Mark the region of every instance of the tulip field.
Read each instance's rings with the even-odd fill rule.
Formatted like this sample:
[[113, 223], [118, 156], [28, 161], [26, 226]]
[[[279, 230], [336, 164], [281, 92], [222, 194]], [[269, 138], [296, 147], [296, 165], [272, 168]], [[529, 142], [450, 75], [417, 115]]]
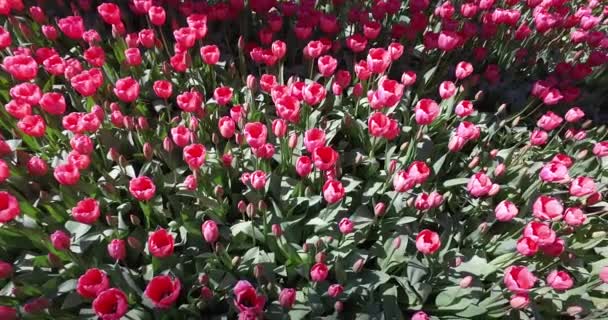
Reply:
[[0, 320], [31, 319], [171, 320], [176, 319], [407, 319], [418, 320], [485, 319], [608, 319], [608, 3], [601, 0], [175, 0], [0, 0]]

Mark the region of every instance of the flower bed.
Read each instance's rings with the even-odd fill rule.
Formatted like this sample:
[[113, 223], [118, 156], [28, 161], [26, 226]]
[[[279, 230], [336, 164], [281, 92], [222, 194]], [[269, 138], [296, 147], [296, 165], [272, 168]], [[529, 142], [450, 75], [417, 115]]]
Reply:
[[0, 319], [198, 319], [202, 318], [277, 319], [480, 319], [603, 318], [608, 316], [608, 202], [608, 130], [597, 122], [606, 101], [608, 49], [606, 9], [596, 0], [567, 2], [559, 0], [436, 2], [425, 0], [277, 2], [273, 0], [215, 2], [130, 0], [113, 3], [0, 0], [1, 29], [0, 118]]

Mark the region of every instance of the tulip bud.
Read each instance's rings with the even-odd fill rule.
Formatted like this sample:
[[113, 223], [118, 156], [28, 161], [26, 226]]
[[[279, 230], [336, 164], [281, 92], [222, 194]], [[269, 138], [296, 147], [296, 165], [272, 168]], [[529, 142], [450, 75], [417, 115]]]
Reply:
[[486, 233], [489, 228], [489, 226], [487, 222], [483, 222], [479, 225], [479, 229], [481, 233]]
[[400, 149], [398, 149], [402, 152], [406, 150], [407, 150], [408, 146], [409, 146], [409, 142], [404, 142], [404, 143], [400, 145]]
[[121, 239], [114, 239], [108, 244], [107, 249], [108, 253], [111, 258], [116, 261], [120, 260], [124, 260], [126, 257], [126, 250], [125, 241]]
[[582, 312], [583, 312], [583, 308], [581, 306], [575, 305], [576, 306], [572, 306], [568, 307], [566, 312], [572, 317], [574, 317]]
[[120, 155], [118, 159], [118, 162], [121, 167], [126, 167], [124, 166], [128, 165], [128, 163], [127, 158], [122, 155]]
[[479, 164], [480, 160], [479, 156], [475, 156], [470, 162], [468, 165], [468, 168], [471, 169], [475, 168], [478, 164]]
[[276, 237], [280, 237], [282, 234], [282, 229], [280, 224], [273, 224], [271, 228], [272, 232]]
[[491, 159], [495, 159], [499, 151], [498, 149], [494, 149], [490, 151], [490, 155]]
[[459, 286], [462, 288], [468, 288], [471, 284], [472, 280], [473, 282], [473, 277], [471, 276], [467, 276], [460, 280]]
[[145, 159], [149, 161], [152, 160], [153, 156], [153, 148], [151, 144], [147, 142], [146, 142], [143, 147], [143, 152]]
[[255, 277], [259, 279], [262, 279], [264, 276], [264, 266], [261, 264], [257, 264], [254, 266], [254, 270], [253, 272]]
[[475, 100], [479, 100], [483, 99], [484, 93], [481, 89], [480, 91], [478, 91], [475, 95]]
[[247, 205], [244, 200], [240, 200], [237, 205], [237, 207], [238, 211], [242, 214], [246, 212], [246, 207]]
[[163, 148], [166, 152], [170, 152], [172, 151], [174, 146], [173, 143], [169, 137], [166, 137], [163, 141]]
[[385, 203], [381, 202], [378, 202], [374, 207], [374, 214], [376, 217], [380, 217], [384, 215], [385, 213], [386, 207]]
[[240, 256], [235, 256], [231, 261], [232, 265], [235, 267], [236, 267], [240, 264], [241, 258]]
[[365, 264], [365, 260], [363, 258], [359, 258], [354, 264], [352, 268], [353, 272], [357, 273], [361, 271], [363, 268]]
[[243, 134], [237, 132], [234, 136], [235, 138], [235, 142], [239, 145], [243, 145], [245, 141], [244, 136]]
[[249, 203], [246, 208], [246, 213], [249, 218], [253, 218], [255, 215], [255, 205], [254, 207], [253, 203]]
[[588, 150], [584, 149], [582, 150], [581, 151], [577, 153], [576, 158], [579, 160], [583, 159], [587, 156], [588, 152]]
[[118, 218], [115, 216], [107, 215], [106, 217], [105, 215], [106, 221], [106, 222], [109, 226], [116, 227], [118, 224]]
[[129, 246], [133, 249], [137, 251], [139, 251], [143, 249], [142, 244], [137, 238], [131, 236], [127, 238], [127, 242]]
[[343, 302], [339, 301], [336, 301], [334, 305], [334, 309], [335, 309], [337, 313], [341, 313], [342, 312], [344, 307]]
[[587, 129], [591, 127], [593, 123], [592, 120], [586, 120], [581, 126], [582, 129]]
[[288, 144], [288, 146], [290, 149], [294, 149], [296, 146], [298, 142], [298, 135], [294, 132], [292, 132], [289, 137]]
[[198, 280], [199, 284], [203, 285], [207, 285], [209, 280], [209, 276], [205, 273], [201, 273], [198, 278]]
[[325, 261], [326, 257], [326, 253], [322, 251], [319, 251], [315, 256], [315, 262], [318, 263], [323, 263]]
[[506, 169], [506, 167], [503, 163], [499, 163], [494, 170], [494, 176], [497, 177], [501, 176], [505, 173]]
[[453, 265], [453, 267], [457, 267], [461, 265], [463, 261], [462, 257], [459, 256], [455, 258]]
[[356, 152], [355, 159], [355, 163], [356, 165], [360, 165], [364, 160], [365, 156], [361, 153], [360, 152]]
[[303, 252], [305, 252], [305, 253], [309, 251], [309, 247], [308, 243], [304, 243], [302, 247]]
[[265, 201], [264, 200], [260, 200], [258, 203], [258, 210], [261, 211], [266, 211], [267, 209], [267, 205]]
[[317, 248], [322, 248], [324, 245], [323, 239], [319, 238], [316, 242], [315, 244]]
[[252, 75], [248, 75], [246, 81], [247, 88], [253, 92], [256, 91], [257, 87], [257, 81], [256, 77]]
[[401, 242], [401, 237], [397, 236], [399, 237], [397, 237], [393, 240], [392, 245], [395, 250], [400, 248]]
[[223, 197], [224, 193], [224, 191], [223, 187], [218, 185], [214, 189], [214, 193], [215, 197], [219, 199]]
[[296, 299], [296, 290], [289, 288], [284, 288], [280, 293], [278, 299], [279, 303], [283, 308], [287, 309], [291, 309]]
[[496, 116], [499, 115], [505, 111], [507, 106], [505, 105], [507, 104], [501, 104], [497, 110], [495, 114]]
[[517, 116], [512, 122], [512, 126], [515, 127], [518, 125], [521, 120], [521, 116]]
[[149, 125], [146, 117], [141, 116], [137, 118], [138, 123], [138, 127], [142, 130], [147, 130], [149, 127]]
[[394, 174], [396, 170], [398, 162], [394, 159], [392, 159], [389, 163], [389, 174]]
[[204, 285], [201, 289], [201, 298], [205, 300], [209, 300], [213, 298], [213, 292], [209, 287], [205, 286]]
[[118, 159], [120, 155], [116, 149], [112, 147], [111, 147], [108, 153], [108, 158], [114, 162], [118, 162]]
[[220, 141], [218, 136], [217, 133], [214, 132], [212, 135], [212, 143], [214, 144], [218, 144], [219, 142]]

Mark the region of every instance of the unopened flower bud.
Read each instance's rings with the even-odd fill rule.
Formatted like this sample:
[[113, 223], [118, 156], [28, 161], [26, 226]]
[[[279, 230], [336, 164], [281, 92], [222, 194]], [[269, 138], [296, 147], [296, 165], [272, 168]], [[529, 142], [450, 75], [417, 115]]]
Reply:
[[308, 243], [304, 243], [302, 247], [303, 252], [305, 252], [305, 253], [309, 251], [309, 247]]
[[365, 260], [362, 258], [360, 258], [354, 263], [352, 268], [353, 272], [357, 273], [361, 271], [363, 268], [365, 264]]
[[137, 120], [138, 126], [140, 130], [147, 130], [149, 127], [149, 125], [146, 117], [140, 116]]
[[173, 143], [169, 137], [166, 137], [163, 141], [163, 148], [166, 152], [170, 152], [172, 151], [174, 147]]
[[459, 286], [462, 288], [468, 288], [471, 284], [473, 280], [473, 277], [471, 276], [467, 276], [460, 280]]
[[384, 202], [378, 202], [374, 207], [374, 214], [376, 217], [380, 217], [384, 215], [385, 214], [386, 206]]
[[361, 153], [360, 152], [356, 152], [355, 159], [355, 163], [356, 165], [360, 165], [363, 161], [365, 156]]
[[334, 308], [337, 313], [341, 313], [343, 311], [344, 307], [343, 302], [341, 301], [336, 301], [334, 305]]
[[491, 159], [495, 159], [499, 151], [498, 149], [494, 149], [490, 151], [490, 155]]
[[114, 162], [118, 162], [119, 157], [120, 155], [117, 150], [113, 147], [111, 147], [108, 152], [108, 158]]
[[254, 270], [253, 272], [255, 277], [259, 279], [262, 279], [264, 276], [264, 266], [261, 264], [257, 264], [254, 266]]
[[237, 256], [233, 257], [233, 258], [231, 262], [234, 267], [238, 266], [240, 264], [241, 258], [240, 256]]
[[218, 144], [219, 142], [220, 141], [218, 136], [217, 133], [214, 132], [212, 135], [212, 143], [214, 144]]
[[326, 257], [326, 253], [323, 251], [319, 251], [315, 256], [315, 262], [319, 263], [323, 263], [325, 261]]
[[476, 101], [483, 99], [484, 95], [484, 92], [482, 90], [478, 91], [475, 95], [475, 100], [478, 100]]
[[346, 114], [344, 118], [344, 124], [346, 128], [349, 128], [352, 124], [353, 119], [352, 118], [350, 115], [351, 114]]
[[280, 224], [273, 224], [271, 228], [272, 232], [276, 237], [280, 237], [282, 234], [282, 229]]
[[294, 149], [296, 146], [298, 142], [298, 135], [294, 132], [292, 132], [289, 137], [288, 142], [288, 146], [290, 149]]
[[473, 169], [474, 168], [479, 164], [480, 160], [479, 156], [476, 156], [469, 162], [468, 167], [469, 169]]
[[130, 247], [135, 250], [138, 251], [142, 250], [142, 243], [135, 237], [131, 236], [127, 238], [127, 242]]
[[581, 306], [575, 305], [567, 308], [566, 312], [572, 317], [574, 317], [582, 312], [583, 312], [583, 308]]
[[395, 250], [400, 248], [401, 242], [401, 238], [402, 237], [398, 236], [393, 240], [392, 245]]
[[238, 211], [242, 214], [246, 212], [246, 207], [247, 205], [244, 200], [240, 200], [237, 205], [237, 207]]
[[461, 265], [463, 261], [462, 257], [459, 256], [455, 258], [453, 264], [454, 267], [457, 267]]
[[512, 127], [516, 127], [519, 123], [521, 120], [521, 116], [517, 116], [512, 122]]
[[253, 218], [255, 215], [255, 205], [254, 207], [253, 203], [249, 203], [246, 208], [246, 213], [249, 218]]
[[250, 75], [247, 76], [246, 83], [248, 89], [252, 91], [255, 91], [257, 88], [257, 81], [256, 77], [250, 74]]
[[264, 200], [260, 200], [258, 203], [258, 210], [261, 211], [266, 211], [267, 209], [267, 205], [265, 201]]
[[106, 223], [110, 226], [114, 227], [118, 225], [118, 218], [115, 216], [107, 215], [106, 218]]
[[497, 110], [495, 114], [495, 115], [499, 115], [505, 111], [507, 107], [506, 104], [501, 104]]
[[214, 189], [214, 194], [217, 199], [222, 198], [224, 194], [224, 190], [223, 187], [218, 185]]
[[145, 159], [149, 161], [152, 160], [153, 156], [153, 148], [151, 144], [147, 142], [145, 142], [143, 148], [143, 152]]
[[406, 150], [407, 150], [408, 146], [409, 146], [409, 142], [404, 142], [404, 143], [400, 145], [400, 149], [398, 149], [402, 152]]
[[587, 156], [588, 152], [588, 150], [584, 149], [582, 150], [581, 151], [577, 153], [576, 158], [579, 160], [583, 159]]
[[489, 228], [489, 226], [487, 222], [483, 222], [479, 225], [479, 229], [481, 233], [486, 233]]
[[124, 166], [128, 165], [128, 163], [127, 158], [122, 155], [120, 155], [118, 159], [118, 164], [122, 167], [126, 167]]
[[398, 164], [397, 160], [393, 159], [389, 162], [389, 169], [388, 167], [389, 174], [394, 174], [396, 170]]
[[593, 123], [592, 120], [586, 120], [581, 126], [582, 129], [587, 129], [591, 127]]
[[209, 300], [213, 298], [213, 292], [209, 287], [205, 286], [204, 285], [201, 289], [201, 298], [204, 300]]
[[506, 167], [504, 163], [499, 163], [494, 170], [494, 176], [497, 177], [501, 176], [505, 173], [506, 169]]

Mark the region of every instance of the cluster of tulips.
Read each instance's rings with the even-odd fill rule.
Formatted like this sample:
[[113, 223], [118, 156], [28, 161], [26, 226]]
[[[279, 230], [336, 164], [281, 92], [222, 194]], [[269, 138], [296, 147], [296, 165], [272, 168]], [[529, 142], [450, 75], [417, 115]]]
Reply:
[[495, 319], [566, 318], [601, 319], [608, 316], [608, 129], [601, 122], [608, 76], [608, 6], [597, 0], [405, 0], [256, 0], [200, 1], [190, 0], [68, 1], [0, 0], [0, 10], [0, 240], [0, 319], [242, 319]]

